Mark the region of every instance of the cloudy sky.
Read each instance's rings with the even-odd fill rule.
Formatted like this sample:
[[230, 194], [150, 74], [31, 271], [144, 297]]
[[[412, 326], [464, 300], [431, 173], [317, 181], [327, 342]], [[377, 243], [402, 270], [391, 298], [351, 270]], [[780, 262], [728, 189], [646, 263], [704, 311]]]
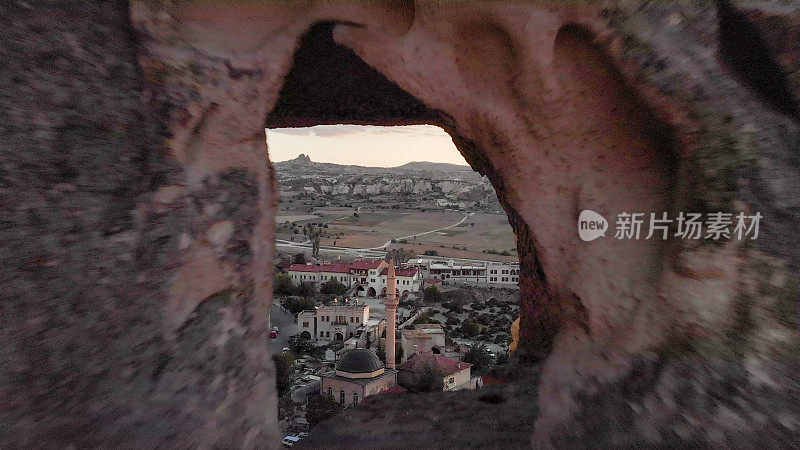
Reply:
[[390, 127], [345, 125], [332, 125], [303, 128], [280, 128], [267, 130], [267, 137], [270, 159], [274, 162], [292, 159], [303, 153], [309, 155], [312, 161], [376, 167], [393, 167], [413, 161], [443, 162], [464, 165], [468, 165], [455, 147], [450, 136], [436, 126], [394, 126]]

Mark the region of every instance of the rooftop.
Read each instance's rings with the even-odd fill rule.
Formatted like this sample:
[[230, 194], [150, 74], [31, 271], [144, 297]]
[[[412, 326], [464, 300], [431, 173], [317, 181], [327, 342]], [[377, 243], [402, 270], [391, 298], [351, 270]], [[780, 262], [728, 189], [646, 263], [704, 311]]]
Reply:
[[288, 267], [287, 271], [320, 273], [318, 272], [337, 273], [341, 273], [348, 274], [350, 269], [349, 269], [348, 265], [344, 264], [315, 265], [309, 264], [293, 264]]
[[385, 369], [383, 373], [377, 376], [370, 378], [349, 378], [337, 375], [334, 371], [329, 372], [319, 375], [322, 377], [330, 379], [334, 379], [344, 381], [351, 383], [362, 385], [366, 385], [372, 382], [383, 378], [389, 376], [395, 375], [398, 371], [394, 369]]
[[360, 260], [353, 263], [349, 264], [349, 269], [360, 270], [364, 270], [375, 269], [379, 267], [384, 261], [380, 260]]
[[336, 371], [356, 374], [371, 373], [384, 368], [384, 365], [375, 353], [368, 349], [353, 349], [346, 352], [336, 365]]
[[[412, 277], [417, 274], [418, 270], [414, 268], [396, 268], [395, 270], [396, 276], [411, 277]], [[380, 275], [387, 275], [387, 273], [388, 269], [386, 268], [381, 271]]]
[[410, 356], [408, 360], [401, 365], [401, 370], [416, 372], [421, 371], [425, 366], [430, 365], [439, 369], [446, 375], [451, 375], [472, 366], [471, 364], [430, 352], [422, 352], [414, 355]]

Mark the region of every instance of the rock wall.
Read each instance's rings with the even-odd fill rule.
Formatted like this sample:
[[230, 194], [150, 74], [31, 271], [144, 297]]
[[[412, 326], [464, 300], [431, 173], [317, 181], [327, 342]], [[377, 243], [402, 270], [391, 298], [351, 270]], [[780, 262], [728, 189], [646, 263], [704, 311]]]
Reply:
[[[798, 370], [799, 164], [796, 154], [798, 129], [791, 101], [775, 102], [775, 92], [761, 88], [787, 73], [783, 96], [796, 96], [797, 47], [787, 46], [797, 15], [790, 9], [753, 3], [743, 10], [691, 0], [666, 3], [603, 0], [582, 2], [301, 2], [290, 4], [204, 1], [172, 4], [157, 1], [39, 6], [4, 4], [3, 55], [24, 63], [2, 68], [1, 77], [19, 88], [0, 97], [11, 127], [4, 131], [1, 199], [13, 226], [2, 227], [5, 296], [2, 327], [8, 371], [0, 375], [1, 428], [21, 446], [44, 434], [56, 445], [205, 445], [270, 446], [277, 443], [273, 378], [265, 332], [271, 293], [271, 244], [276, 188], [264, 137], [264, 124], [295, 126], [337, 122], [386, 124], [427, 123], [445, 127], [473, 168], [489, 177], [517, 235], [522, 273], [519, 354], [542, 363], [538, 392], [525, 394], [538, 413], [507, 414], [508, 420], [530, 419], [523, 425], [536, 445], [704, 444], [708, 445], [791, 444], [798, 435]], [[757, 241], [704, 243], [674, 239], [580, 241], [575, 230], [578, 213], [589, 208], [611, 219], [621, 212], [762, 212], [761, 235]], [[399, 432], [388, 414], [363, 417], [376, 429]], [[346, 421], [328, 432], [349, 436], [363, 421]], [[761, 73], [745, 70], [752, 60], [781, 68]], [[747, 59], [736, 58], [730, 48], [750, 48]], [[460, 408], [485, 408], [479, 399]]]

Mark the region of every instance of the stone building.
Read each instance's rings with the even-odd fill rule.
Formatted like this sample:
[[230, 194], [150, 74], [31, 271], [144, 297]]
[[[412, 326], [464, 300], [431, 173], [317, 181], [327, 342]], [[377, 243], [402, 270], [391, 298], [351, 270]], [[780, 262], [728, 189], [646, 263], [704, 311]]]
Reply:
[[397, 370], [386, 368], [374, 352], [368, 349], [347, 350], [337, 364], [334, 371], [321, 375], [322, 379], [321, 394], [330, 396], [343, 405], [354, 405], [363, 400], [366, 396], [381, 393], [397, 384]]
[[347, 303], [338, 303], [326, 306], [320, 306], [315, 309], [301, 311], [298, 315], [298, 332], [301, 337], [323, 341], [343, 342], [366, 331], [369, 320], [369, 306], [354, 300]]
[[406, 328], [401, 330], [401, 345], [403, 349], [403, 361], [407, 361], [414, 353], [429, 352], [444, 354], [446, 346], [446, 336], [441, 324], [423, 324], [416, 325], [411, 329]]
[[471, 377], [471, 370], [472, 364], [461, 361], [428, 351], [422, 351], [413, 355], [400, 366], [399, 383], [405, 386], [410, 386], [414, 384], [416, 378], [428, 367], [432, 368], [437, 371], [442, 375], [443, 385], [443, 390], [447, 391], [452, 390], [469, 389], [473, 389], [477, 387], [477, 381], [473, 381]]

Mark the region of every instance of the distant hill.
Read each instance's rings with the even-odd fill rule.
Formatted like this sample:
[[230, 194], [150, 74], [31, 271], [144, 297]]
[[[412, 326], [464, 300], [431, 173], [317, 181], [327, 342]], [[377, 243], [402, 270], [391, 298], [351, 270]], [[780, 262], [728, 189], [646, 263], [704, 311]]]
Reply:
[[397, 167], [397, 169], [410, 170], [439, 171], [472, 171], [472, 167], [465, 165], [459, 165], [447, 163], [442, 163], [422, 161], [413, 161]]
[[311, 161], [310, 157], [304, 154], [301, 154], [294, 159], [275, 163], [276, 168], [288, 167], [297, 168], [310, 166], [320, 169], [325, 169], [340, 170], [343, 168], [349, 168], [365, 170], [380, 170], [384, 171], [397, 170], [431, 171], [448, 172], [473, 172], [470, 166], [445, 163], [422, 161], [416, 161], [392, 168], [377, 168], [353, 165], [343, 165], [331, 163], [321, 163]]

